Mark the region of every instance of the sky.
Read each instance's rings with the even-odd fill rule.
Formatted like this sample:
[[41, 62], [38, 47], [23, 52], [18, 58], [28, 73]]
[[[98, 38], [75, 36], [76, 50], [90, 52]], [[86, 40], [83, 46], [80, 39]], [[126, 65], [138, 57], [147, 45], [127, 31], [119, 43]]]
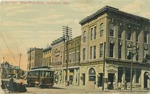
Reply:
[[[107, 5], [110, 6], [117, 8], [122, 11], [141, 16], [150, 19], [150, 13], [149, 9], [150, 9], [149, 3], [150, 5], [150, 0], [0, 0], [0, 54], [0, 62], [7, 61], [11, 64], [18, 66], [19, 64], [19, 58], [20, 60], [20, 64], [22, 69], [26, 70], [27, 68], [27, 51], [31, 48], [35, 47], [40, 48], [44, 48], [51, 44], [53, 40], [57, 39], [63, 35], [62, 27], [67, 25], [72, 28], [72, 33], [74, 38], [75, 37], [81, 35], [81, 27], [79, 23], [82, 19], [86, 17], [95, 12], [101, 8]], [[20, 55], [21, 53], [21, 57], [20, 59]]]

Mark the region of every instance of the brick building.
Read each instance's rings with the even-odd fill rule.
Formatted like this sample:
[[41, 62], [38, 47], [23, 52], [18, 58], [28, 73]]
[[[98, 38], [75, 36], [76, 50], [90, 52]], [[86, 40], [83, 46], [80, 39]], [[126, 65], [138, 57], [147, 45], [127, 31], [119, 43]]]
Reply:
[[28, 57], [28, 61], [27, 70], [31, 70], [30, 69], [35, 67], [40, 66], [42, 65], [43, 53], [43, 48], [38, 48], [34, 47], [36, 48], [30, 48], [27, 53]]
[[130, 86], [131, 80], [133, 84], [132, 87], [137, 87], [146, 88], [150, 87], [149, 84], [149, 79], [146, 74], [146, 73], [150, 72], [150, 68], [149, 70], [150, 64], [149, 60], [150, 52], [150, 19], [127, 13], [119, 10], [119, 9], [108, 6], [106, 6], [104, 7], [93, 14], [90, 15], [80, 21], [82, 33], [81, 38], [81, 54], [80, 71], [80, 75], [82, 79], [80, 81], [80, 86], [89, 86], [94, 88], [97, 87], [102, 88], [103, 86], [103, 80], [104, 82], [104, 89], [109, 89], [113, 88], [113, 89], [117, 88], [117, 85], [119, 82], [124, 83], [126, 80], [129, 88]]

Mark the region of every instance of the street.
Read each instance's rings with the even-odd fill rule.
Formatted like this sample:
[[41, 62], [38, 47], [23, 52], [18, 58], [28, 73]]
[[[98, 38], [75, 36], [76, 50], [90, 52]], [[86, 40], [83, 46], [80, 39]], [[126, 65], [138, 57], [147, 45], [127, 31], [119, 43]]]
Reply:
[[143, 91], [138, 90], [130, 92], [130, 90], [124, 90], [126, 91], [122, 90], [123, 91], [119, 90], [121, 91], [113, 90], [109, 90], [103, 91], [99, 89], [89, 89], [81, 87], [81, 88], [77, 86], [68, 86], [68, 87], [56, 85], [52, 88], [47, 88], [31, 87], [27, 87], [27, 92], [23, 93], [8, 93], [8, 91], [4, 91], [7, 93], [5, 94], [150, 94], [150, 92], [147, 90], [141, 90]]

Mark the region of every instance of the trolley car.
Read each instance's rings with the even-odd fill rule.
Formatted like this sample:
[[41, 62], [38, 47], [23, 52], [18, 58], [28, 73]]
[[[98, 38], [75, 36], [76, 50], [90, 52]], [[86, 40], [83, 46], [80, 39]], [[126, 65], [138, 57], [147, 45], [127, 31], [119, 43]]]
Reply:
[[50, 67], [45, 66], [41, 66], [41, 67], [32, 68], [29, 72], [28, 70], [27, 77], [27, 84], [31, 86], [36, 86], [43, 87], [47, 86], [45, 87], [53, 87], [54, 83], [54, 72], [51, 68], [50, 70]]

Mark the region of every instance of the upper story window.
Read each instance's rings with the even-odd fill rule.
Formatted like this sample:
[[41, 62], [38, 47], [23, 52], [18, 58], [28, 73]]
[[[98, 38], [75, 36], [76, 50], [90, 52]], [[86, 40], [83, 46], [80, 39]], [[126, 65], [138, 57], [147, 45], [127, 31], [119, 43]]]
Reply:
[[96, 39], [96, 25], [94, 28], [94, 39]]
[[90, 34], [90, 38], [92, 41], [93, 35], [93, 28], [91, 28]]
[[83, 48], [83, 60], [85, 60], [86, 50], [86, 48]]
[[131, 50], [128, 50], [127, 55], [127, 59], [132, 59], [132, 55], [133, 55]]
[[90, 59], [92, 59], [92, 45], [90, 48]]
[[104, 34], [104, 27], [103, 23], [101, 24], [100, 25], [100, 36], [101, 38]]
[[100, 57], [104, 56], [103, 55], [103, 44], [104, 43], [100, 44]]
[[139, 52], [137, 48], [136, 49], [136, 61], [140, 60], [139, 59]]
[[136, 32], [136, 42], [139, 42], [139, 36], [140, 32]]
[[78, 50], [76, 56], [76, 61], [80, 61], [80, 52]]
[[148, 33], [146, 32], [144, 32], [144, 43], [148, 43]]
[[93, 56], [95, 57], [93, 57], [95, 60], [96, 56], [96, 46], [94, 46], [94, 52]]
[[112, 43], [110, 43], [110, 50], [109, 57], [113, 57], [114, 48], [114, 44]]
[[118, 38], [122, 38], [122, 34], [123, 30], [121, 26], [119, 26], [118, 29]]
[[86, 31], [84, 31], [83, 34], [83, 42], [86, 42]]
[[75, 62], [75, 53], [72, 53], [72, 62]]
[[122, 48], [122, 44], [121, 46], [119, 42], [118, 45], [118, 58], [121, 58]]
[[110, 36], [114, 36], [114, 26], [111, 22], [109, 26], [110, 32]]
[[131, 40], [132, 35], [131, 28], [128, 28], [127, 31], [127, 40]]

